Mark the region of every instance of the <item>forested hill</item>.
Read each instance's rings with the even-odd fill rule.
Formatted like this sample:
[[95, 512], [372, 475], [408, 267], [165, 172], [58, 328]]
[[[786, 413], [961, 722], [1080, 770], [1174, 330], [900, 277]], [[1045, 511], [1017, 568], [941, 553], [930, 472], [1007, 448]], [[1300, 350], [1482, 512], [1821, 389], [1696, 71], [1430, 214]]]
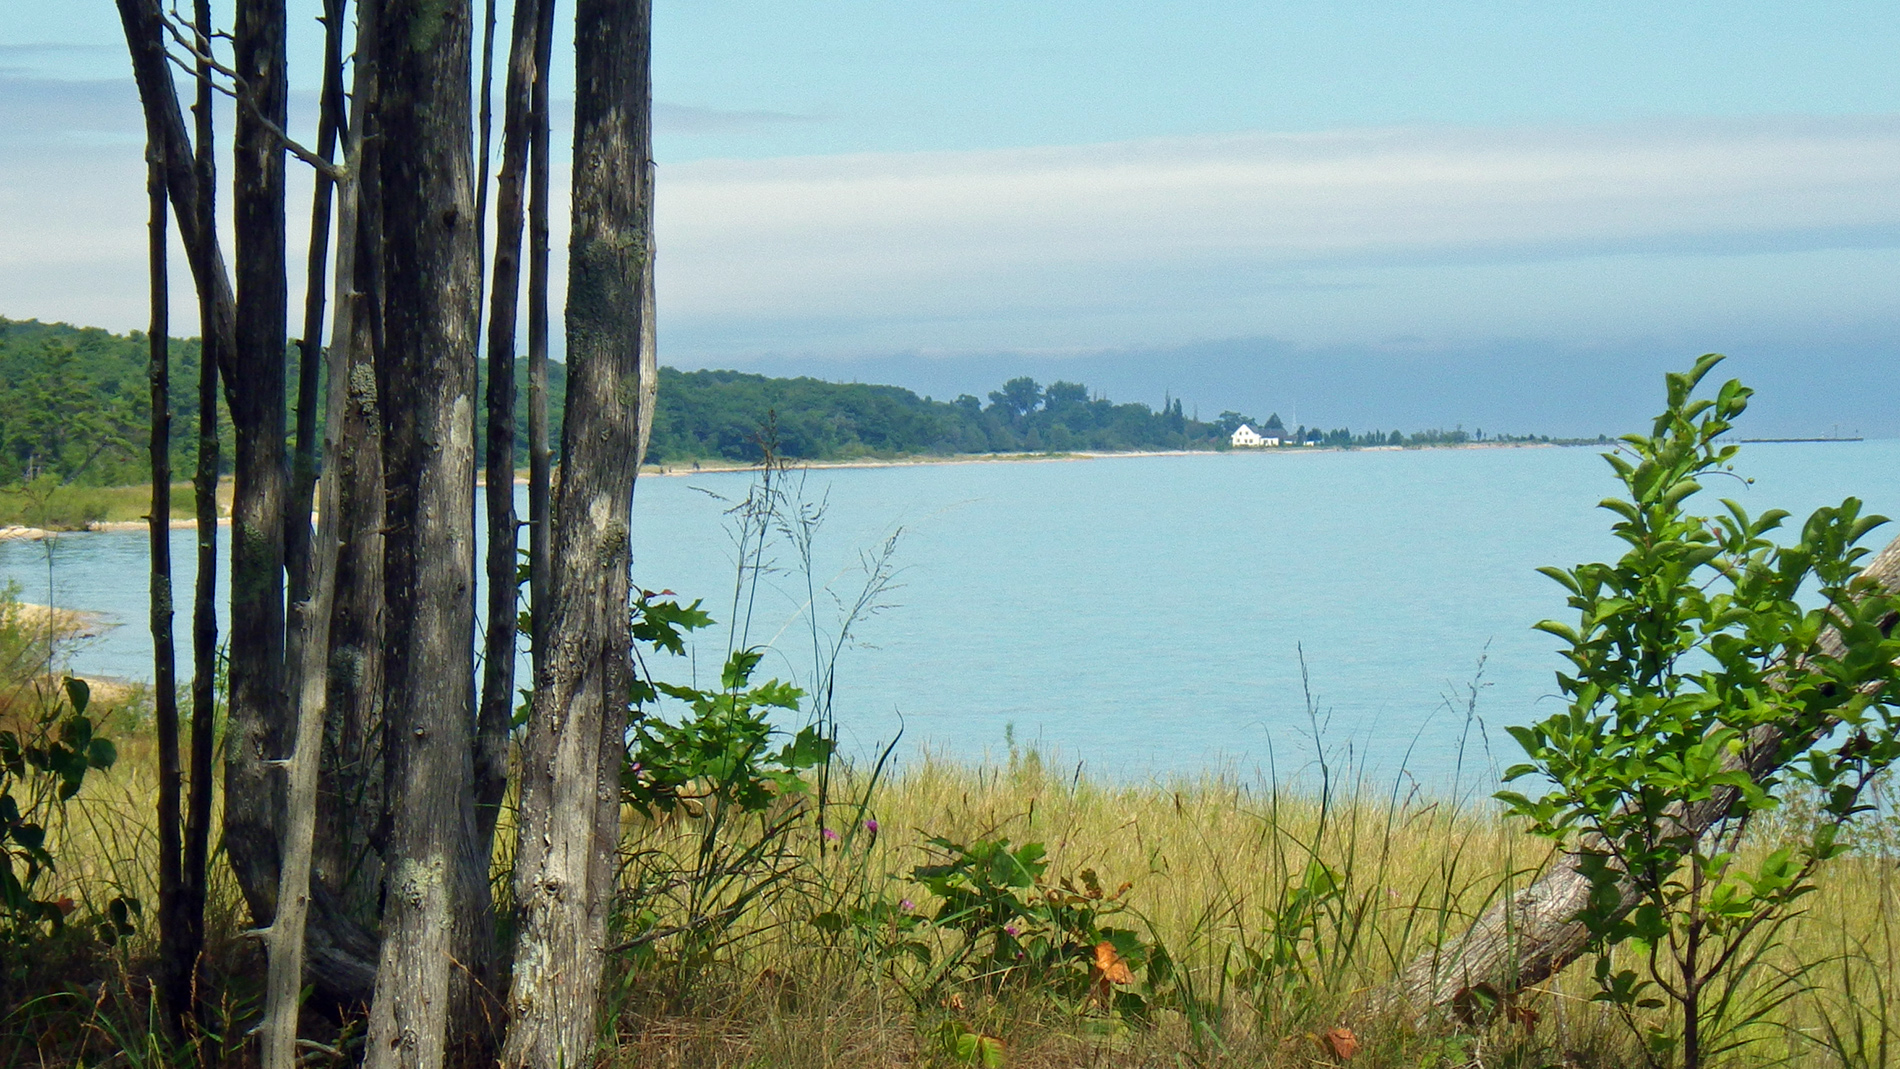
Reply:
[[[787, 458], [818, 460], [864, 457], [1009, 451], [1217, 448], [1240, 416], [1231, 412], [1215, 424], [1188, 419], [1178, 402], [1160, 408], [1093, 398], [1083, 385], [1059, 382], [1044, 387], [1026, 378], [1013, 380], [983, 399], [930, 400], [901, 387], [776, 378], [729, 371], [682, 371], [663, 367], [649, 459], [660, 464], [703, 459], [757, 460], [768, 439]], [[144, 335], [0, 318], [0, 487], [45, 474], [80, 485], [130, 485], [146, 478], [147, 350]], [[191, 472], [197, 427], [198, 342], [188, 339], [172, 345], [173, 471]], [[558, 442], [565, 367], [551, 365], [552, 418]], [[525, 464], [525, 411], [519, 421], [518, 443]], [[525, 360], [515, 368], [525, 396]]]
[[[150, 409], [145, 335], [115, 335], [105, 330], [0, 318], [0, 489], [45, 475], [79, 485], [127, 485], [149, 480], [147, 419]], [[187, 479], [193, 469], [197, 431], [199, 346], [195, 338], [171, 346], [172, 470]], [[227, 420], [222, 456], [232, 455]]]
[[777, 451], [791, 458], [826, 459], [913, 454], [948, 454], [1023, 451], [1209, 449], [1225, 444], [1227, 434], [1216, 425], [1186, 418], [1178, 401], [1159, 410], [1142, 403], [1118, 403], [1091, 397], [1085, 385], [1057, 382], [1044, 387], [1025, 377], [1012, 380], [983, 400], [968, 394], [951, 401], [936, 401], [895, 386], [834, 383], [811, 378], [780, 379], [731, 371], [681, 371], [662, 367], [650, 456], [659, 463], [702, 458], [757, 459], [766, 438], [775, 439]]
[[[772, 377], [731, 371], [683, 371], [662, 367], [649, 459], [664, 464], [710, 459], [756, 461], [769, 443], [784, 457], [803, 460], [1028, 451], [1097, 451], [1225, 448], [1230, 434], [1244, 421], [1265, 432], [1336, 446], [1452, 444], [1466, 439], [1464, 432], [1372, 433], [1283, 427], [1275, 414], [1262, 421], [1230, 410], [1208, 423], [1188, 416], [1177, 399], [1155, 407], [1094, 397], [1083, 384], [1015, 378], [983, 398], [967, 395], [941, 402], [900, 387]], [[0, 488], [47, 474], [78, 485], [124, 485], [144, 481], [149, 400], [144, 335], [0, 318]], [[173, 471], [183, 477], [194, 468], [199, 347], [195, 338], [172, 345]], [[566, 367], [550, 365], [551, 421], [558, 446]], [[517, 417], [517, 453], [526, 464], [525, 404]], [[516, 378], [525, 399], [524, 359], [516, 364]], [[232, 456], [226, 418], [223, 457]]]

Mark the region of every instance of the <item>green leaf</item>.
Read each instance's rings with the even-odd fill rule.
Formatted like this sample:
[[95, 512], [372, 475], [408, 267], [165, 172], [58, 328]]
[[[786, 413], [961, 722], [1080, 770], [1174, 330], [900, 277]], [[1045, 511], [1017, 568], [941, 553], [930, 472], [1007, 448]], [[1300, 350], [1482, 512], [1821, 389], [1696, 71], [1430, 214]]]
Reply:
[[735, 651], [731, 654], [722, 670], [721, 681], [722, 689], [729, 692], [741, 690], [747, 686], [751, 676], [763, 657], [763, 650], [755, 648]]

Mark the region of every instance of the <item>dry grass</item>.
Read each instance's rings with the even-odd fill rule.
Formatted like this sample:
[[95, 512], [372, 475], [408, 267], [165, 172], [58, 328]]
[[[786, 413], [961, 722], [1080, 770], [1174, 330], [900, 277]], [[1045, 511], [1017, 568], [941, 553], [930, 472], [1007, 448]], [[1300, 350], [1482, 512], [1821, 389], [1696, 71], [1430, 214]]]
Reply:
[[[1344, 1023], [1363, 1043], [1354, 1066], [1621, 1065], [1633, 1054], [1620, 1025], [1587, 1000], [1587, 977], [1568, 975], [1531, 1003], [1543, 1017], [1537, 1026], [1426, 1033], [1352, 1016], [1356, 996], [1534, 873], [1546, 850], [1479, 806], [1459, 807], [1355, 785], [1329, 798], [1218, 778], [1118, 785], [1058, 774], [1029, 753], [992, 768], [923, 759], [876, 789], [868, 811], [880, 829], [817, 857], [817, 822], [801, 822], [785, 842], [796, 876], [736, 925], [736, 938], [711, 959], [685, 969], [662, 940], [651, 959], [622, 958], [609, 999], [614, 1036], [602, 1064], [629, 1067], [866, 1067], [952, 1064], [935, 1035], [944, 1020], [1003, 1039], [1015, 1067], [1332, 1064], [1310, 1035]], [[1163, 1010], [1146, 1027], [1042, 995], [1033, 984], [944, 990], [917, 1001], [914, 968], [825, 943], [807, 922], [817, 912], [868, 893], [927, 900], [906, 874], [930, 858], [926, 835], [964, 839], [999, 835], [1048, 845], [1052, 876], [1094, 868], [1108, 884], [1130, 881], [1133, 922], [1169, 951], [1219, 1012], [1199, 1030], [1180, 1012]], [[1900, 979], [1891, 917], [1900, 906], [1893, 854], [1880, 843], [1827, 869], [1820, 891], [1772, 954], [1781, 969], [1814, 968], [1811, 991], [1781, 1011], [1737, 1065], [1881, 1066], [1880, 1041], [1900, 1020], [1884, 998]], [[121, 762], [91, 782], [53, 830], [60, 892], [88, 905], [122, 894], [152, 902], [152, 741], [147, 724], [120, 712]], [[1235, 979], [1245, 947], [1258, 946], [1315, 859], [1341, 873], [1343, 893], [1305, 943], [1313, 974], [1304, 986], [1248, 985]], [[652, 824], [630, 815], [627, 840], [652, 873], [688, 863], [711, 815]], [[151, 952], [149, 933], [122, 946], [93, 1000], [129, 1014], [139, 1006], [138, 963]], [[222, 869], [210, 920], [228, 946], [242, 923], [237, 892]], [[108, 1032], [94, 1008], [88, 1028]], [[856, 817], [840, 804], [833, 824]], [[865, 786], [845, 779], [840, 797]]]
[[[1482, 784], [1461, 804], [1338, 773], [1284, 785], [1217, 775], [1128, 784], [1090, 778], [1014, 750], [981, 767], [924, 756], [879, 783], [844, 768], [830, 785], [830, 805], [790, 802], [762, 819], [787, 821], [782, 836], [762, 836], [760, 818], [678, 814], [655, 823], [628, 812], [625, 919], [646, 931], [682, 925], [723, 903], [746, 902], [736, 919], [696, 948], [675, 934], [613, 958], [602, 1064], [618, 1067], [892, 1067], [954, 1064], [937, 1036], [945, 1024], [1002, 1039], [1014, 1066], [1316, 1066], [1338, 1061], [1311, 1037], [1343, 1025], [1361, 1042], [1354, 1067], [1638, 1066], [1625, 1028], [1589, 999], [1588, 976], [1574, 969], [1527, 1002], [1542, 1018], [1533, 1026], [1418, 1030], [1356, 1014], [1362, 994], [1534, 876], [1549, 850], [1496, 815]], [[1178, 994], [1141, 1023], [1062, 996], [1028, 973], [995, 983], [928, 983], [921, 964], [815, 928], [811, 918], [879, 900], [932, 904], [910, 870], [935, 859], [928, 837], [1044, 843], [1052, 879], [1094, 869], [1106, 886], [1131, 883], [1120, 925], [1167, 949], [1177, 966]], [[1752, 1025], [1756, 1039], [1732, 1064], [1873, 1067], [1899, 1059], [1900, 943], [1891, 920], [1900, 912], [1900, 824], [1887, 817], [1864, 828], [1861, 849], [1826, 868], [1803, 913], [1783, 930], [1761, 977], [1800, 976], [1800, 995]], [[101, 695], [93, 716], [119, 744], [119, 759], [49, 823], [49, 844], [61, 863], [47, 891], [72, 898], [81, 918], [121, 895], [155, 905], [154, 738], [142, 694]], [[0, 1051], [50, 1066], [149, 1042], [149, 990], [140, 976], [156, 942], [150, 925], [109, 953], [95, 950], [48, 964], [33, 1000], [0, 1007]], [[246, 923], [229, 869], [216, 866], [209, 922], [220, 979], [216, 997], [237, 1035], [257, 958], [238, 935]], [[13, 664], [0, 712], [14, 722], [52, 698], [42, 634], [0, 602], [0, 665]], [[1294, 966], [1248, 976], [1248, 953], [1269, 949], [1316, 862], [1334, 873], [1337, 888], [1291, 933]], [[1755, 845], [1774, 843], [1801, 814], [1754, 829]], [[924, 932], [939, 956], [958, 945], [954, 932]], [[681, 878], [727, 867], [711, 889]], [[117, 1064], [164, 1063], [151, 1049]], [[506, 848], [497, 862], [498, 889], [505, 893]]]
[[[1525, 1002], [1540, 1018], [1529, 1031], [1517, 1023], [1439, 1033], [1356, 1016], [1358, 997], [1532, 877], [1549, 855], [1545, 842], [1522, 835], [1484, 804], [1457, 806], [1356, 782], [1327, 794], [1217, 778], [1115, 785], [1057, 773], [1031, 752], [991, 768], [924, 759], [876, 790], [869, 812], [880, 826], [874, 843], [862, 835], [819, 861], [815, 824], [796, 832], [805, 878], [752, 918], [751, 931], [719, 963], [696, 971], [684, 995], [664, 966], [623, 975], [613, 1065], [696, 1067], [950, 1065], [934, 1035], [945, 1019], [1006, 1040], [1013, 1065], [1313, 1065], [1333, 1062], [1312, 1037], [1344, 1024], [1362, 1044], [1355, 1066], [1639, 1064], [1624, 1026], [1589, 998], [1588, 973], [1576, 968]], [[928, 896], [905, 875], [934, 856], [923, 841], [930, 834], [962, 840], [1001, 835], [1048, 845], [1052, 877], [1092, 867], [1108, 886], [1131, 880], [1133, 915], [1146, 936], [1167, 947], [1214, 1013], [1198, 1027], [1179, 1011], [1162, 1011], [1144, 1028], [1047, 996], [1032, 981], [998, 990], [964, 989], [915, 1000], [917, 967], [823, 947], [806, 919], [878, 888], [923, 904]], [[1883, 1066], [1879, 1043], [1900, 1021], [1882, 994], [1900, 982], [1900, 958], [1887, 920], [1900, 905], [1892, 846], [1875, 833], [1866, 849], [1827, 869], [1818, 892], [1768, 955], [1774, 971], [1809, 970], [1806, 993], [1752, 1027], [1756, 1040], [1734, 1065]], [[1307, 978], [1248, 983], [1239, 976], [1246, 949], [1262, 947], [1315, 860], [1338, 873], [1342, 889], [1302, 940]], [[629, 820], [630, 843], [689, 864], [705, 818], [652, 825]]]

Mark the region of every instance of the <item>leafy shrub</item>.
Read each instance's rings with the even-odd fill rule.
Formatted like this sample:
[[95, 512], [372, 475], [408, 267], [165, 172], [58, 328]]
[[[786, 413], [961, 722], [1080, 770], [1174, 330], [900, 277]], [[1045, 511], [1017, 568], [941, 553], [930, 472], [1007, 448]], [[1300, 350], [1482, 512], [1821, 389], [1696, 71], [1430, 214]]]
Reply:
[[[809, 791], [804, 772], [831, 759], [835, 742], [812, 724], [788, 735], [772, 725], [773, 711], [797, 712], [805, 693], [777, 679], [756, 683], [752, 680], [763, 655], [759, 649], [739, 649], [728, 655], [716, 690], [660, 681], [642, 662], [629, 695], [633, 713], [622, 779], [622, 800], [649, 819], [682, 814], [697, 821], [697, 846], [684, 859], [660, 849], [639, 850], [629, 860], [635, 871], [635, 885], [620, 901], [618, 919], [624, 948], [651, 965], [662, 940], [671, 938], [674, 961], [695, 968], [734, 937], [733, 926], [748, 910], [782, 891], [800, 863], [786, 839], [804, 814], [802, 808], [786, 805]], [[686, 634], [713, 623], [697, 601], [685, 606], [665, 593], [640, 590], [632, 607], [634, 638], [652, 653], [684, 654]], [[663, 698], [683, 704], [684, 714], [670, 720], [661, 714]]]
[[97, 735], [87, 712], [91, 693], [85, 681], [67, 676], [57, 694], [48, 698], [39, 716], [26, 725], [0, 730], [0, 945], [14, 972], [29, 965], [35, 945], [74, 936], [110, 945], [133, 932], [141, 903], [122, 895], [109, 900], [104, 911], [73, 926], [67, 922], [77, 906], [70, 898], [52, 896], [44, 890], [45, 877], [56, 871], [57, 861], [48, 846], [46, 825], [53, 813], [78, 793], [89, 772], [109, 769], [117, 759], [113, 742]]
[[[1730, 474], [1737, 447], [1720, 440], [1747, 406], [1750, 390], [1732, 379], [1711, 399], [1694, 399], [1695, 388], [1722, 358], [1709, 355], [1687, 373], [1668, 375], [1668, 405], [1649, 434], [1623, 438], [1628, 455], [1605, 454], [1627, 495], [1603, 501], [1627, 550], [1618, 561], [1542, 571], [1567, 589], [1577, 622], [1538, 625], [1568, 644], [1569, 669], [1557, 678], [1568, 707], [1537, 724], [1510, 729], [1530, 759], [1506, 772], [1509, 780], [1543, 776], [1550, 784], [1538, 797], [1508, 790], [1498, 795], [1537, 832], [1576, 854], [1593, 893], [1580, 918], [1595, 941], [1597, 997], [1639, 1033], [1651, 1064], [1695, 1067], [1748, 1041], [1745, 1025], [1800, 990], [1797, 976], [1749, 989], [1747, 983], [1792, 907], [1813, 889], [1815, 868], [1844, 850], [1843, 828], [1870, 808], [1865, 797], [1873, 778], [1900, 756], [1893, 704], [1900, 699], [1900, 641], [1894, 635], [1896, 601], [1861, 573], [1862, 539], [1885, 519], [1863, 515], [1857, 499], [1815, 511], [1791, 544], [1771, 539], [1788, 514], [1775, 510], [1754, 518], [1731, 500], [1715, 518], [1688, 513], [1684, 507], [1710, 476]], [[1790, 786], [1806, 787], [1819, 800], [1814, 818], [1777, 848], [1750, 862], [1737, 847], [1742, 828]], [[1610, 952], [1621, 944], [1632, 948], [1639, 967], [1622, 964]], [[1699, 806], [1713, 809], [1706, 833], [1692, 814]]]
[[1089, 1003], [1136, 1017], [1146, 1016], [1156, 998], [1169, 992], [1173, 965], [1164, 948], [1112, 920], [1128, 913], [1129, 882], [1107, 892], [1094, 869], [1084, 869], [1073, 879], [1045, 880], [1048, 864], [1042, 843], [1028, 843], [1013, 849], [1006, 838], [963, 843], [939, 836], [927, 840], [945, 856], [940, 863], [915, 867], [910, 876], [939, 901], [930, 923], [959, 933], [960, 941], [929, 971], [926, 992], [946, 982], [961, 982], [994, 989], [1013, 982], [1032, 984], [1080, 1008]]

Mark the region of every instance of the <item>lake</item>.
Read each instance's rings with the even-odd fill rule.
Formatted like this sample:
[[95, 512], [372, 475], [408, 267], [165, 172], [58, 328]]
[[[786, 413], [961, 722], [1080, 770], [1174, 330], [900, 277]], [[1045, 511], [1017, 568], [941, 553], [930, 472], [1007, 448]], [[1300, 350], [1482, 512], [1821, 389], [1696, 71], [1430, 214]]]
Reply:
[[[1555, 709], [1556, 642], [1531, 625], [1567, 613], [1558, 587], [1533, 570], [1613, 555], [1609, 514], [1593, 506], [1615, 488], [1597, 448], [1499, 448], [1345, 452], [1313, 450], [811, 470], [789, 481], [797, 496], [821, 510], [806, 569], [796, 544], [775, 536], [748, 598], [746, 642], [772, 645], [761, 672], [806, 683], [813, 675], [813, 618], [828, 648], [879, 547], [895, 534], [892, 581], [836, 659], [833, 707], [849, 750], [866, 754], [902, 732], [901, 755], [928, 750], [963, 758], [1002, 757], [1008, 736], [1062, 765], [1122, 779], [1222, 769], [1244, 775], [1309, 767], [1316, 752], [1442, 789], [1459, 771], [1472, 781], [1516, 752], [1500, 728]], [[731, 505], [746, 495], [754, 474], [713, 473], [641, 478], [635, 497], [635, 582], [703, 599], [719, 623], [692, 658], [647, 657], [663, 679], [715, 679], [733, 614], [737, 551]], [[52, 600], [119, 623], [74, 655], [81, 673], [150, 678], [144, 533], [64, 534], [51, 549]], [[1854, 493], [1873, 511], [1900, 516], [1900, 441], [1746, 445], [1739, 468], [1755, 482], [1711, 486], [1703, 512], [1730, 495], [1755, 512], [1778, 506], [1800, 514]], [[0, 582], [18, 581], [23, 600], [47, 601], [47, 546], [0, 541]], [[175, 531], [179, 606], [190, 606], [192, 531]]]

